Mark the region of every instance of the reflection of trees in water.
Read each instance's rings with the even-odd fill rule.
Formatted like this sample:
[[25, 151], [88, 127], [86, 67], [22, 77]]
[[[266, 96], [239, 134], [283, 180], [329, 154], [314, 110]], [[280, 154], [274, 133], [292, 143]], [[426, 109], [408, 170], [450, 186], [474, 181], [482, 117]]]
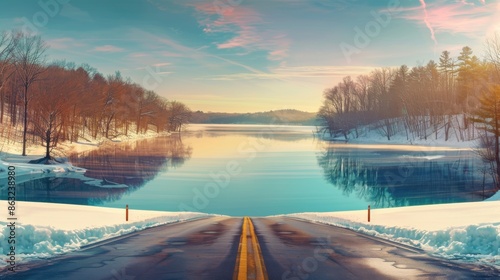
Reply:
[[432, 158], [430, 153], [407, 153], [400, 151], [381, 151], [339, 148], [335, 147], [326, 147], [317, 157], [319, 165], [323, 168], [325, 177], [327, 181], [342, 191], [344, 195], [354, 195], [367, 201], [378, 207], [387, 207], [468, 201], [475, 201], [483, 199], [481, 195], [483, 178], [481, 173], [477, 171], [476, 164], [479, 164], [476, 158], [469, 154], [462, 155], [458, 152], [440, 152], [440, 154], [446, 154], [446, 158]]
[[108, 144], [96, 150], [70, 156], [70, 161], [73, 165], [87, 169], [85, 176], [87, 177], [109, 181], [120, 184], [124, 184], [133, 187], [139, 187], [156, 177], [159, 172], [165, 172], [170, 168], [175, 168], [184, 164], [185, 160], [191, 156], [192, 149], [183, 145], [180, 137], [176, 136], [148, 139], [131, 143], [117, 144]]
[[170, 168], [174, 168], [182, 166], [186, 160], [190, 158], [192, 151], [191, 147], [186, 147], [178, 136], [171, 136], [137, 141], [133, 143], [106, 144], [98, 149], [70, 156], [70, 161], [73, 165], [87, 169], [82, 179], [93, 179], [102, 180], [104, 185], [113, 187], [114, 183], [128, 185], [128, 188], [107, 188], [88, 184], [84, 180], [64, 177], [69, 176], [78, 177], [78, 174], [64, 174], [60, 177], [56, 176], [43, 178], [26, 182], [19, 188], [18, 199], [29, 201], [66, 203], [86, 205], [96, 205], [105, 202], [119, 200], [124, 194], [135, 190], [154, 178], [161, 172], [165, 172]]

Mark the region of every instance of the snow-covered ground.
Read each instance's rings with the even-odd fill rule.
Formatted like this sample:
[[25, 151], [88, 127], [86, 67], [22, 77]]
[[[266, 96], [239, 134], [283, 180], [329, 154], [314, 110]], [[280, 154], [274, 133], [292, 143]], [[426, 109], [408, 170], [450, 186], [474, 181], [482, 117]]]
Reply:
[[[383, 129], [378, 126], [374, 123], [373, 124], [360, 126], [357, 130], [357, 134], [353, 128], [348, 134], [348, 138], [347, 142], [353, 144], [384, 144], [407, 145], [417, 145], [441, 147], [468, 148], [474, 148], [478, 147], [478, 139], [483, 130], [469, 126], [469, 130], [459, 132], [455, 127], [463, 126], [463, 115], [455, 115], [452, 120], [454, 127], [449, 129], [448, 138], [445, 142], [445, 130], [441, 125], [437, 130], [437, 136], [431, 125], [427, 130], [427, 139], [424, 137], [419, 137], [410, 133], [407, 134], [401, 119], [395, 119], [397, 124], [394, 128], [395, 133], [388, 140]], [[325, 133], [318, 136], [325, 140], [346, 141], [344, 135], [339, 135], [332, 137]]]
[[[156, 133], [155, 131], [149, 130], [145, 133], [135, 134], [133, 126], [127, 136], [121, 135], [115, 137], [111, 139], [104, 138], [94, 139], [89, 135], [85, 135], [76, 142], [70, 142], [68, 141], [60, 143], [58, 145], [54, 152], [57, 156], [62, 155], [67, 155], [73, 153], [79, 153], [98, 148], [100, 146], [108, 142], [124, 142], [156, 137], [164, 135], [170, 135], [169, 132]], [[15, 140], [13, 137], [7, 138], [4, 136], [0, 138], [0, 156], [5, 155], [21, 155], [22, 151], [22, 145], [21, 138], [17, 137]], [[27, 145], [26, 151], [27, 155], [39, 156], [45, 155], [45, 146], [31, 144], [33, 145]], [[0, 123], [0, 132], [3, 126]], [[16, 136], [16, 133], [11, 134]]]
[[368, 210], [324, 213], [303, 213], [293, 214], [289, 216], [342, 227], [408, 245], [420, 248], [434, 255], [444, 258], [478, 262], [500, 267], [500, 195], [498, 193], [486, 202], [462, 203], [404, 207], [371, 210], [371, 221], [368, 223]]
[[[391, 140], [387, 140], [387, 138], [383, 136], [376, 130], [365, 130], [361, 136], [357, 138], [349, 139], [347, 143], [358, 144], [383, 144], [406, 145], [416, 145], [438, 147], [448, 147], [469, 149], [476, 148], [478, 144], [477, 139], [473, 139], [468, 141], [460, 141], [455, 138], [451, 138], [446, 141], [442, 138], [436, 139], [432, 134], [427, 140], [423, 139], [407, 139], [406, 135], [402, 134], [398, 134], [391, 137]], [[345, 140], [340, 138], [336, 138], [336, 140]]]
[[[15, 245], [16, 263], [22, 262], [35, 258], [48, 257], [76, 250], [84, 245], [154, 226], [204, 217], [209, 215], [200, 213], [184, 212], [166, 212], [129, 209], [129, 222], [125, 221], [125, 209], [119, 209], [89, 206], [81, 206], [65, 204], [25, 202], [17, 202], [16, 215], [17, 219], [15, 230], [16, 241]], [[0, 268], [8, 265], [5, 260], [12, 244], [8, 243], [10, 232], [8, 225], [11, 221], [7, 221], [7, 215], [2, 215], [0, 222], [0, 255], [4, 256], [0, 260]], [[0, 209], [4, 209], [7, 214], [7, 201], [1, 200]]]

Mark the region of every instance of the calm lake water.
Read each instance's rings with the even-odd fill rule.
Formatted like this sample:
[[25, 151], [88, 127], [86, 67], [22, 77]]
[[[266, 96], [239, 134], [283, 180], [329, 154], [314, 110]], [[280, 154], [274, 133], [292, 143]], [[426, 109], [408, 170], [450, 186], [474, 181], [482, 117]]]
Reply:
[[71, 156], [70, 161], [76, 166], [86, 168], [87, 172], [83, 174], [63, 174], [22, 183], [18, 189], [17, 199], [22, 200], [124, 208], [127, 203], [131, 209], [176, 211], [184, 210], [240, 216], [245, 215], [259, 216], [301, 212], [356, 210], [366, 209], [369, 204], [374, 208], [458, 202], [480, 201], [492, 195], [490, 177], [482, 171], [484, 165], [472, 152], [458, 149], [394, 145], [354, 145], [322, 141], [314, 138], [312, 132], [315, 127], [239, 125], [191, 125], [188, 131], [182, 134], [128, 143], [108, 144], [97, 150]]

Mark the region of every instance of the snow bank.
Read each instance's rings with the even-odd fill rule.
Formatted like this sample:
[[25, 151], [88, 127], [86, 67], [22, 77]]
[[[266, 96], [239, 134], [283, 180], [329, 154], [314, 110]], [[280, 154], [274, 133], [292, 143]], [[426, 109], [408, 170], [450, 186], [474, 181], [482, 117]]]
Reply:
[[0, 180], [7, 178], [8, 172], [8, 166], [14, 166], [15, 168], [16, 176], [43, 174], [58, 173], [75, 172], [84, 173], [86, 170], [82, 168], [78, 168], [67, 162], [63, 162], [56, 164], [51, 164], [47, 165], [43, 164], [35, 164], [27, 163], [31, 160], [40, 158], [42, 156], [33, 156], [25, 157], [10, 155], [4, 155], [0, 160]]
[[[27, 202], [17, 202], [16, 239], [16, 262], [22, 262], [34, 258], [47, 257], [76, 250], [84, 245], [144, 229], [149, 227], [208, 216], [207, 214], [187, 212], [170, 212], [135, 210], [129, 209], [129, 221], [125, 222], [125, 209], [119, 209], [89, 206], [82, 206], [59, 204]], [[8, 244], [8, 237], [11, 230], [5, 225], [9, 224], [4, 216], [0, 222], [0, 254], [5, 256], [9, 252], [11, 244]], [[1, 209], [7, 209], [7, 201], [0, 201]], [[8, 265], [3, 258], [0, 264], [1, 267]]]
[[500, 201], [500, 191], [497, 191], [493, 196], [487, 199], [487, 201]]
[[466, 261], [475, 261], [500, 267], [500, 220], [497, 215], [500, 211], [500, 201], [491, 201], [487, 202], [463, 203], [406, 207], [383, 209], [376, 209], [371, 211], [371, 222], [367, 223], [367, 211], [357, 211], [322, 213], [304, 213], [288, 215], [289, 216], [342, 227], [347, 228], [363, 233], [420, 248], [434, 255], [450, 259], [458, 259]]

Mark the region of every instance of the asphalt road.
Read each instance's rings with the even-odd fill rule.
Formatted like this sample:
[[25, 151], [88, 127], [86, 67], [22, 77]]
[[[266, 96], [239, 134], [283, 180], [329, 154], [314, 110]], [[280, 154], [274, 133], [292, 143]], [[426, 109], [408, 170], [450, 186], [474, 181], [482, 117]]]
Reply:
[[19, 265], [18, 270], [27, 270], [10, 273], [2, 273], [8, 275], [4, 279], [41, 279], [45, 280], [56, 279], [86, 280], [109, 279], [117, 280], [160, 279], [232, 279], [233, 271], [235, 265], [242, 219], [238, 218], [231, 218], [216, 217], [206, 219], [161, 226], [144, 230], [121, 238], [88, 247], [76, 252], [54, 259], [42, 261], [24, 267]]
[[270, 279], [296, 280], [303, 279], [368, 279], [373, 280], [382, 279], [500, 279], [500, 271], [489, 267], [452, 262], [431, 257], [422, 251], [358, 233], [346, 229], [288, 218], [259, 218], [252, 219], [259, 239], [267, 271]]
[[[131, 280], [144, 279], [205, 279], [216, 280], [233, 279], [241, 232], [242, 218], [213, 217], [204, 219], [156, 227], [96, 244], [62, 256], [21, 265], [16, 273], [0, 272], [0, 279], [82, 279], [86, 280], [95, 279]], [[269, 279], [273, 280], [328, 279], [500, 279], [500, 271], [489, 267], [448, 261], [431, 257], [419, 250], [360, 234], [349, 230], [287, 218], [275, 217], [271, 218], [252, 218]]]

